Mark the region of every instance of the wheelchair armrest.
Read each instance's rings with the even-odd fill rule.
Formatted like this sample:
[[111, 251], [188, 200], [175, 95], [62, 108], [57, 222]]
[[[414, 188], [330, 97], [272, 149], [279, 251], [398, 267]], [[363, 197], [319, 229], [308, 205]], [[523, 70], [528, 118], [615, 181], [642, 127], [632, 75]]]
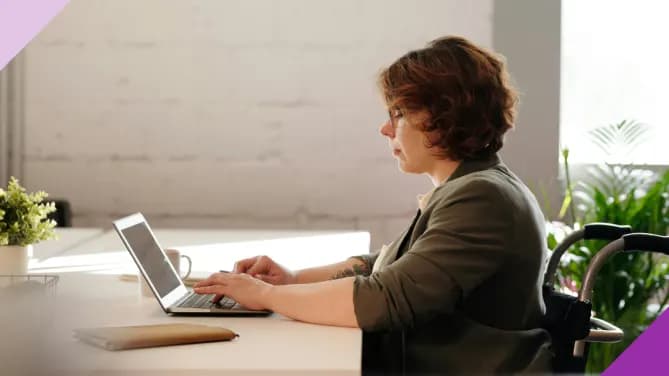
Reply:
[[590, 317], [591, 328], [588, 335], [583, 340], [579, 340], [575, 342], [573, 350], [573, 357], [583, 357], [585, 350], [585, 343], [588, 342], [611, 343], [620, 342], [623, 338], [624, 334], [622, 330], [616, 326], [605, 321], [594, 317]]
[[583, 340], [587, 342], [592, 342], [611, 343], [620, 342], [623, 338], [624, 334], [622, 330], [616, 326], [606, 321], [593, 317], [590, 319], [591, 327], [590, 332]]

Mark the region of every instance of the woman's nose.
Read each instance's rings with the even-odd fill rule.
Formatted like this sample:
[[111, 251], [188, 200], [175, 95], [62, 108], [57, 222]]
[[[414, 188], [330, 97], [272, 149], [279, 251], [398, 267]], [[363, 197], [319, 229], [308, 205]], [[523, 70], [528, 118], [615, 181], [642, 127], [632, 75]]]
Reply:
[[393, 138], [394, 136], [393, 128], [389, 119], [380, 127], [380, 133], [385, 136], [389, 138]]

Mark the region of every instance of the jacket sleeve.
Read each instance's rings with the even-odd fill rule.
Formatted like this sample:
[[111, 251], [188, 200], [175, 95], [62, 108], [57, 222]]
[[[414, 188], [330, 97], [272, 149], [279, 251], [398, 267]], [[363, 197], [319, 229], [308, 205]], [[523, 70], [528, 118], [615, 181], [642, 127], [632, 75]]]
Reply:
[[365, 275], [370, 275], [373, 268], [373, 266], [377, 259], [380, 253], [379, 249], [376, 251], [368, 254], [358, 255], [350, 257], [348, 258], [351, 259], [355, 259], [359, 260], [363, 262], [365, 266], [365, 270], [369, 271]]
[[473, 181], [458, 191], [452, 193], [435, 204], [424, 231], [405, 254], [389, 266], [369, 276], [357, 276], [354, 282], [354, 309], [359, 326], [366, 331], [388, 330], [412, 327], [428, 320], [436, 315], [453, 312], [458, 302], [503, 266], [506, 258], [506, 246], [513, 231], [514, 213], [503, 194], [492, 183], [485, 181]]

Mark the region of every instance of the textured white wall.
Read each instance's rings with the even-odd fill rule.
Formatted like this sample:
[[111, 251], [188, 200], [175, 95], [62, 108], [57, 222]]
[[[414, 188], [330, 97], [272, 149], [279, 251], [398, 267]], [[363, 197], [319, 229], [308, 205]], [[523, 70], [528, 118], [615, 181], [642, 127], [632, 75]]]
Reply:
[[29, 46], [26, 52], [25, 184], [71, 200], [77, 226], [96, 225], [109, 226], [110, 219], [142, 210], [156, 227], [356, 229], [372, 231], [372, 247], [391, 240], [408, 224], [416, 208], [415, 195], [431, 188], [427, 177], [401, 175], [377, 129], [386, 116], [374, 82], [377, 72], [405, 52], [441, 35], [458, 34], [491, 47], [493, 0], [470, 2], [451, 0], [393, 1], [238, 0], [234, 1], [169, 0], [74, 0]]

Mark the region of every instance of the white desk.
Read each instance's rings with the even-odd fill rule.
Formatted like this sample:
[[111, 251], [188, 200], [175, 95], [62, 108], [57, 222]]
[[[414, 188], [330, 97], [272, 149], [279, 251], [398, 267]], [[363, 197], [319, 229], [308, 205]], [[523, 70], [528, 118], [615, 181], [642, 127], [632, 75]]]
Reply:
[[[14, 349], [30, 349], [25, 357], [38, 373], [61, 374], [99, 374], [206, 375], [210, 374], [273, 375], [355, 375], [360, 373], [361, 351], [361, 334], [359, 330], [305, 324], [274, 315], [262, 318], [188, 317], [167, 316], [154, 298], [140, 298], [137, 283], [121, 281], [116, 274], [132, 267], [130, 258], [115, 233], [109, 232], [73, 248], [61, 255], [44, 261], [39, 265], [61, 270], [56, 299], [43, 300], [39, 308], [49, 307], [48, 311], [36, 308], [17, 311], [14, 328], [22, 333], [19, 343], [12, 343]], [[237, 257], [263, 253], [282, 260], [288, 266], [318, 264], [341, 260], [351, 255], [368, 252], [369, 237], [367, 233], [280, 232], [156, 230], [156, 237], [165, 245], [174, 245], [193, 257], [195, 268], [200, 262], [202, 270], [229, 267]], [[110, 352], [72, 340], [72, 329], [82, 327], [133, 325], [175, 322], [189, 322], [225, 326], [240, 334], [240, 338], [227, 342]], [[77, 270], [67, 272], [64, 262], [82, 262]], [[20, 352], [10, 358], [16, 363], [22, 359]], [[218, 243], [211, 246], [202, 245], [210, 242]], [[90, 267], [89, 273], [81, 268]]]

